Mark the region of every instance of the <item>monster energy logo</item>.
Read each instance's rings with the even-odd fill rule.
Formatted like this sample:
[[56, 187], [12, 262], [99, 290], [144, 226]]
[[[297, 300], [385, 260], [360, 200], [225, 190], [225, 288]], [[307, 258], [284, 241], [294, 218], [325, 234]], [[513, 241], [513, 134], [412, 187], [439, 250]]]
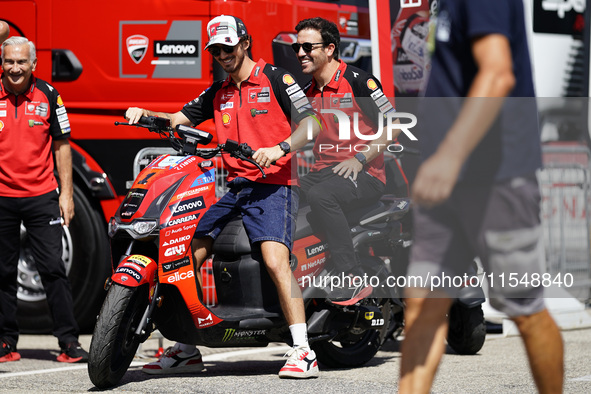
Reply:
[[226, 329], [226, 330], [222, 339], [222, 342], [226, 342], [234, 339], [238, 340], [245, 339], [249, 339], [253, 338], [257, 336], [264, 335], [266, 334], [266, 330], [250, 330], [236, 331], [236, 329]]
[[226, 329], [224, 336], [222, 339], [223, 342], [229, 341], [234, 335], [236, 331], [235, 329]]

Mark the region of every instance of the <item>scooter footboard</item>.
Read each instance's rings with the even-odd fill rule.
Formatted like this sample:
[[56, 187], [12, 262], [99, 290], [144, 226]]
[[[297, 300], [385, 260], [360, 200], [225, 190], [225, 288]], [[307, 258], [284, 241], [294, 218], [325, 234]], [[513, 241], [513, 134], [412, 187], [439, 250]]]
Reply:
[[131, 255], [125, 258], [120, 262], [112, 276], [113, 281], [127, 287], [137, 287], [146, 283], [151, 287], [154, 285], [158, 264], [152, 259], [143, 255], [139, 255]]

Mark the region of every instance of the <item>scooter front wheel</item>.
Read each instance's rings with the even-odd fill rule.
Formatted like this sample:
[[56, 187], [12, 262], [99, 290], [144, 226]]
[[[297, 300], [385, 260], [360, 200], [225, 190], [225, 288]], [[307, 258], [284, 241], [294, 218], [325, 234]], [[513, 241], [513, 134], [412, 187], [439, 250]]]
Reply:
[[110, 287], [98, 317], [90, 347], [88, 369], [90, 379], [95, 386], [102, 389], [116, 385], [124, 375], [131, 363], [141, 341], [139, 336], [135, 332], [148, 305], [148, 285], [130, 288], [115, 283]]

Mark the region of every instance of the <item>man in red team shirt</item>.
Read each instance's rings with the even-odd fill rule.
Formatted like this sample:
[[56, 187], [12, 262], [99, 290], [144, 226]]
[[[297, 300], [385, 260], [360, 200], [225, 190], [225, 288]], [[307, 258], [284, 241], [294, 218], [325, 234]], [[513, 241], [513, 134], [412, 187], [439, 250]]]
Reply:
[[[88, 355], [78, 342], [79, 330], [74, 316], [71, 290], [62, 259], [62, 223], [68, 227], [74, 215], [71, 152], [69, 142], [70, 127], [63, 101], [54, 87], [32, 75], [37, 63], [35, 45], [24, 37], [11, 37], [2, 43], [2, 72], [0, 90], [0, 356], [0, 362], [16, 361], [21, 358], [16, 349], [19, 333], [16, 317], [17, 307], [17, 272], [20, 244], [20, 227], [22, 222], [27, 230], [33, 256], [45, 290], [54, 322], [53, 334], [57, 337], [61, 350], [57, 360], [61, 362], [86, 362]], [[54, 174], [54, 157], [61, 185], [60, 189]]]
[[[218, 140], [223, 142], [229, 139], [248, 144], [257, 151], [253, 157], [260, 165], [268, 168], [265, 180], [256, 167], [231, 157], [223, 156], [224, 166], [228, 171], [229, 191], [203, 215], [196, 230], [192, 246], [196, 268], [200, 266], [211, 253], [214, 240], [229, 221], [240, 213], [251, 242], [260, 243], [263, 260], [276, 286], [284, 315], [289, 325], [294, 347], [288, 354], [288, 360], [279, 373], [279, 377], [306, 378], [319, 376], [315, 353], [309, 348], [303, 301], [289, 263], [298, 203], [297, 193], [290, 187], [298, 185], [297, 173], [292, 171], [292, 156], [290, 152], [291, 121], [307, 129], [307, 119], [313, 112], [305, 96], [293, 77], [284, 70], [266, 63], [261, 59], [256, 62], [247, 55], [251, 40], [242, 21], [236, 17], [223, 15], [210, 20], [207, 27], [209, 41], [205, 48], [229, 75], [225, 80], [217, 81], [194, 100], [175, 113], [161, 113], [139, 108], [129, 108], [125, 114], [130, 123], [136, 123], [141, 116], [157, 116], [170, 118], [172, 126], [180, 124], [190, 126], [199, 124], [208, 119], [214, 119]], [[191, 345], [177, 343], [157, 361], [144, 366], [142, 371], [151, 374], [185, 373], [204, 369], [200, 351]], [[200, 278], [198, 269], [195, 274]], [[273, 161], [276, 165], [269, 167]]]
[[[364, 276], [364, 272], [356, 258], [346, 212], [375, 203], [384, 194], [386, 180], [383, 151], [388, 142], [387, 133], [383, 132], [379, 138], [372, 140], [385, 116], [395, 111], [392, 104], [382, 91], [379, 81], [372, 75], [358, 68], [348, 65], [339, 59], [340, 34], [337, 27], [333, 22], [318, 17], [300, 21], [295, 28], [297, 32], [297, 42], [292, 45], [304, 73], [314, 77], [304, 89], [316, 111], [325, 109], [342, 111], [352, 122], [357, 118], [358, 130], [368, 139], [361, 139], [354, 133], [350, 132], [350, 138], [340, 139], [340, 118], [329, 113], [323, 113], [324, 129], [315, 135], [314, 153], [315, 161], [310, 173], [301, 179], [301, 190], [309, 203], [314, 219], [312, 226], [327, 241], [330, 254], [330, 268], [353, 278]], [[361, 281], [344, 280], [344, 287], [327, 295], [332, 300], [347, 298], [349, 302], [371, 295], [371, 288]], [[292, 139], [292, 149], [298, 149], [309, 141], [296, 131]], [[361, 287], [353, 284], [361, 282]]]

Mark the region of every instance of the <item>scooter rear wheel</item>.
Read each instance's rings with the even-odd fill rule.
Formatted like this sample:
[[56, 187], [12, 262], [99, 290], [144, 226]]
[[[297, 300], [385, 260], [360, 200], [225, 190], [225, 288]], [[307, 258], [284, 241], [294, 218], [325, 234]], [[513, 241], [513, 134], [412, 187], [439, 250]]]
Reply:
[[461, 355], [474, 355], [481, 349], [485, 341], [486, 333], [486, 325], [481, 305], [470, 307], [466, 306], [459, 302], [454, 302], [449, 313], [449, 326], [447, 340], [449, 346], [457, 353]]
[[140, 337], [135, 332], [148, 305], [148, 289], [147, 284], [137, 288], [130, 288], [114, 283], [108, 291], [96, 324], [90, 348], [88, 364], [88, 370], [90, 379], [95, 386], [101, 389], [111, 387], [117, 384], [123, 376], [131, 363], [140, 343]]
[[[388, 324], [381, 328], [367, 330], [361, 333], [350, 333], [339, 337], [338, 340], [312, 342], [311, 347], [315, 352], [320, 363], [332, 368], [345, 368], [358, 367], [363, 365], [373, 358], [379, 350], [385, 339], [388, 331]], [[392, 311], [389, 299], [366, 299], [365, 302], [378, 305], [381, 310], [385, 322], [389, 322]]]

